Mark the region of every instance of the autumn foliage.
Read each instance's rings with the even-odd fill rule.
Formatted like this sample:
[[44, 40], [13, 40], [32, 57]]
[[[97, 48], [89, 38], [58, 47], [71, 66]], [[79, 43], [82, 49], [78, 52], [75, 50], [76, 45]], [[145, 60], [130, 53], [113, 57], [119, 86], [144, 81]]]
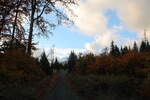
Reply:
[[6, 84], [18, 84], [22, 85], [20, 84], [25, 84], [29, 82], [31, 83], [31, 81], [33, 82], [34, 80], [37, 81], [41, 79], [43, 76], [44, 78], [44, 71], [43, 73], [39, 65], [36, 64], [36, 62], [35, 58], [31, 57], [28, 55], [19, 51], [13, 50], [8, 52], [6, 53], [8, 54], [0, 54], [0, 78], [1, 82], [4, 82]]
[[[125, 97], [126, 99], [135, 98], [132, 100], [146, 100], [146, 98], [150, 98], [150, 69], [150, 54], [149, 43], [145, 43], [148, 45], [143, 48], [143, 46], [142, 46], [138, 49], [134, 43], [134, 45], [133, 49], [126, 47], [120, 49], [115, 45], [116, 46], [112, 46], [115, 44], [111, 44], [111, 48], [109, 52], [100, 54], [99, 55], [89, 54], [84, 55], [80, 56], [76, 62], [75, 67], [75, 74], [71, 77], [74, 82], [78, 87], [79, 89], [79, 93], [87, 97], [91, 95], [91, 99], [92, 99], [99, 96], [98, 95], [102, 94], [106, 95], [112, 99], [109, 100], [119, 100], [120, 97]], [[92, 91], [89, 93], [85, 91], [87, 91]], [[142, 42], [141, 45], [143, 45]], [[85, 84], [84, 86], [82, 85]], [[112, 94], [115, 93], [117, 94]]]

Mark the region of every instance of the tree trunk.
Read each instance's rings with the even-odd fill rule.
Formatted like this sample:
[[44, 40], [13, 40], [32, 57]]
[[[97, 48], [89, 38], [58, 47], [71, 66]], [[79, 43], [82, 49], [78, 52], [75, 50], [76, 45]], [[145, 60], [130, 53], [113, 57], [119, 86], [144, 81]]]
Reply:
[[32, 0], [31, 3], [31, 19], [29, 32], [28, 41], [28, 42], [27, 52], [30, 56], [31, 54], [32, 40], [33, 34], [33, 32], [34, 21], [34, 17], [36, 6], [36, 0]]
[[14, 37], [15, 33], [16, 27], [17, 22], [18, 14], [19, 11], [18, 11], [21, 1], [19, 2], [18, 0], [17, 6], [15, 18], [13, 28], [12, 36], [12, 40], [13, 42], [15, 35]]
[[5, 23], [5, 16], [3, 16], [1, 25], [0, 26], [1, 26], [0, 29], [0, 42], [3, 34], [2, 33], [3, 27]]

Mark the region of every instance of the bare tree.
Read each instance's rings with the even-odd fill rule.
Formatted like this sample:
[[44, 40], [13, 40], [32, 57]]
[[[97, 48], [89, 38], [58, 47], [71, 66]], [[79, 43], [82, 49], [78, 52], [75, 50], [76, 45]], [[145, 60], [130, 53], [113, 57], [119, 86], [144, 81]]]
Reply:
[[[28, 39], [28, 49], [27, 51], [29, 55], [31, 55], [31, 51], [32, 43], [33, 34], [34, 24], [36, 24], [37, 25], [39, 30], [40, 30], [42, 34], [47, 32], [48, 31], [48, 27], [54, 27], [58, 24], [60, 24], [64, 22], [65, 21], [70, 21], [68, 17], [64, 11], [62, 10], [67, 9], [69, 11], [71, 11], [69, 6], [72, 5], [73, 5], [77, 4], [77, 0], [31, 0], [30, 3], [31, 3], [30, 18], [30, 25]], [[43, 16], [43, 15], [47, 15], [50, 14], [54, 14], [57, 19], [57, 23], [51, 23], [46, 20]], [[65, 9], [60, 9], [59, 7], [63, 7]]]
[[21, 41], [21, 37], [23, 39], [25, 31], [22, 20], [23, 20], [22, 16], [27, 16], [25, 17], [29, 16], [27, 8], [28, 7], [24, 5], [28, 5], [27, 4], [26, 0], [4, 0], [0, 1], [0, 13], [1, 11], [0, 16], [1, 20], [0, 21], [0, 33], [1, 37], [5, 36], [1, 34], [7, 34], [11, 35], [13, 41], [13, 38], [19, 38]]
[[[29, 22], [29, 31], [27, 35], [29, 37], [26, 37], [28, 41], [27, 42], [25, 41], [27, 44], [27, 52], [30, 56], [32, 52], [31, 51], [34, 43], [32, 43], [33, 36], [36, 35], [44, 36], [48, 36], [47, 32], [48, 33], [52, 33], [51, 32], [50, 30], [54, 28], [58, 25], [67, 22], [71, 22], [65, 12], [65, 10], [71, 11], [70, 6], [71, 5], [76, 5], [78, 0], [1, 0], [0, 3], [0, 37], [11, 36], [12, 41], [14, 38], [20, 40], [18, 41], [25, 40], [25, 32], [26, 34], [28, 30], [26, 26], [26, 25], [23, 24], [23, 18], [27, 18]], [[51, 22], [45, 18], [45, 16], [50, 17], [48, 18], [56, 21], [52, 22]], [[38, 33], [33, 33], [34, 31], [32, 30], [37, 29], [39, 30], [35, 31]], [[51, 16], [46, 16], [49, 15]]]

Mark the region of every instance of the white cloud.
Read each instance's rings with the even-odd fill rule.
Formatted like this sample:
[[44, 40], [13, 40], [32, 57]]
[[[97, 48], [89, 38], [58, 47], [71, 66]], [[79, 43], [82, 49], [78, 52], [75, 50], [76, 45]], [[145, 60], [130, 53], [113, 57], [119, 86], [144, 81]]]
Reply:
[[121, 18], [125, 25], [127, 25], [129, 29], [136, 31], [140, 32], [138, 31], [145, 29], [149, 29], [150, 27], [150, 22], [149, 17], [150, 19], [150, 14], [149, 10], [150, 8], [149, 3], [150, 5], [150, 0], [131, 0], [133, 1], [129, 0], [123, 0], [125, 1], [121, 1], [120, 0], [119, 5], [117, 9], [119, 17]]
[[[147, 37], [150, 37], [150, 22], [149, 17], [150, 19], [150, 14], [149, 10], [150, 8], [149, 3], [150, 5], [150, 0], [81, 0], [78, 6], [73, 7], [74, 12], [77, 16], [76, 18], [72, 17], [75, 23], [75, 25], [80, 31], [86, 35], [90, 36], [95, 39], [93, 42], [85, 44], [85, 49], [63, 48], [55, 48], [55, 55], [57, 55], [60, 59], [66, 57], [73, 49], [76, 53], [80, 52], [84, 52], [87, 50], [96, 53], [100, 51], [102, 49], [109, 46], [111, 41], [113, 40], [118, 44], [126, 45], [133, 44], [133, 41], [136, 41], [131, 38], [123, 37], [124, 35], [119, 34], [117, 33], [121, 31], [119, 30], [127, 29], [132, 32], [136, 32], [136, 34], [134, 34], [140, 38], [138, 39], [143, 39], [143, 30], [147, 28]], [[108, 24], [110, 20], [105, 14], [108, 10], [113, 10], [117, 15], [121, 22], [121, 25], [117, 26], [115, 25], [110, 28], [109, 26], [108, 28]], [[46, 52], [49, 53], [50, 48], [45, 48]]]
[[99, 53], [101, 49], [102, 49], [109, 46], [112, 40], [115, 40], [113, 41], [117, 42], [117, 39], [120, 37], [116, 34], [112, 34], [112, 32], [108, 32], [105, 34], [101, 34], [97, 37], [96, 37], [94, 42], [90, 43], [87, 43], [85, 46], [85, 48], [89, 51], [91, 51], [95, 53]]
[[77, 54], [86, 52], [86, 50], [85, 49], [73, 48], [56, 48], [54, 49], [55, 55], [57, 55], [61, 58], [66, 57], [66, 55], [69, 55], [71, 51], [73, 51]]
[[[84, 0], [79, 2], [79, 7], [77, 7], [73, 8], [75, 13], [78, 17], [74, 19], [75, 21], [75, 26], [82, 32], [86, 35], [88, 35], [94, 38], [96, 40], [91, 43], [87, 43], [85, 46], [86, 49], [93, 52], [96, 52], [103, 47], [108, 46], [112, 40], [121, 41], [121, 43], [126, 44], [126, 45], [130, 43], [135, 40], [128, 38], [124, 38], [122, 35], [118, 36], [118, 32], [123, 29], [128, 29], [129, 31], [136, 32], [136, 35], [140, 38], [138, 39], [142, 38], [144, 29], [150, 30], [150, 22], [149, 17], [150, 19], [150, 14], [149, 10], [150, 8], [149, 3], [150, 5], [150, 0]], [[108, 27], [109, 20], [105, 14], [105, 13], [107, 10], [111, 10], [115, 11], [118, 17], [121, 21], [122, 25], [120, 26], [114, 26], [111, 28]], [[150, 36], [149, 32], [148, 31], [147, 36]]]
[[[56, 57], [61, 61], [62, 61], [67, 58], [67, 56], [71, 53], [69, 52], [73, 51], [78, 55], [80, 53], [86, 53], [86, 50], [85, 49], [75, 48], [54, 48], [53, 51], [54, 49], [54, 54], [53, 55], [56, 59]], [[34, 56], [36, 57], [40, 57], [41, 54], [44, 50], [46, 54], [47, 55], [49, 60], [53, 59], [51, 58], [52, 56], [51, 57], [52, 52], [50, 51], [53, 49], [49, 48], [45, 48], [39, 47], [39, 49], [38, 50], [34, 52]]]

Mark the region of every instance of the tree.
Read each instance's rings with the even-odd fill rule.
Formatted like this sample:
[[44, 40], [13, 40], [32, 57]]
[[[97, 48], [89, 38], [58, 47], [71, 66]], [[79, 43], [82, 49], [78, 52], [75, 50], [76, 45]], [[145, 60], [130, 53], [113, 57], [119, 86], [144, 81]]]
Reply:
[[111, 42], [110, 51], [110, 55], [114, 56], [115, 49], [114, 42], [114, 41]]
[[114, 56], [115, 57], [120, 56], [120, 51], [117, 45], [114, 45], [114, 41], [111, 42], [111, 46], [110, 49], [111, 47], [110, 51], [110, 55]]
[[[95, 58], [94, 54], [90, 53], [88, 54], [87, 54], [83, 56], [78, 59], [75, 67], [77, 68], [75, 68], [76, 70], [77, 71], [82, 74], [86, 74], [90, 71], [88, 70], [90, 66], [91, 69], [91, 66], [90, 65], [95, 62]], [[101, 56], [103, 55], [105, 54], [101, 54]], [[92, 67], [93, 67], [93, 66], [92, 65]]]
[[[31, 7], [30, 14], [30, 25], [28, 39], [28, 49], [27, 51], [29, 55], [31, 55], [31, 51], [33, 35], [33, 30], [35, 22], [36, 22], [36, 24], [38, 28], [41, 32], [39, 33], [43, 33], [42, 34], [47, 32], [48, 31], [48, 27], [52, 28], [54, 27], [58, 24], [65, 23], [67, 22], [65, 21], [70, 21], [69, 19], [62, 9], [59, 9], [60, 5], [63, 8], [69, 10], [67, 11], [71, 11], [69, 7], [69, 6], [73, 4], [73, 5], [77, 3], [78, 2], [75, 2], [79, 0], [41, 0], [43, 1], [39, 0], [31, 0], [30, 3]], [[48, 14], [46, 15], [51, 14], [53, 13], [57, 19], [57, 24], [56, 23], [51, 23], [45, 20], [44, 16], [42, 15]], [[57, 5], [60, 4], [59, 6]]]
[[147, 46], [147, 45], [145, 41], [142, 41], [140, 47], [140, 52], [146, 52]]
[[68, 61], [68, 71], [71, 72], [72, 72], [75, 66], [77, 59], [77, 55], [72, 51], [69, 56]]
[[13, 40], [15, 38], [19, 39], [20, 41], [24, 39], [25, 30], [23, 26], [23, 22], [22, 20], [29, 15], [28, 14], [28, 13], [26, 5], [27, 5], [26, 0], [4, 0], [4, 1], [2, 0], [0, 3], [0, 12], [1, 10], [0, 17], [3, 19], [0, 22], [0, 33], [2, 38], [2, 34], [7, 34], [11, 35], [11, 40]]
[[45, 53], [46, 52], [43, 52], [40, 59], [40, 64], [42, 69], [47, 75], [51, 75], [52, 73], [52, 68], [50, 66], [49, 62]]
[[0, 19], [1, 17], [0, 24], [0, 34], [1, 36], [4, 32], [8, 32], [11, 30], [8, 30], [9, 27], [8, 24], [9, 26], [8, 22], [10, 18], [9, 16], [11, 11], [12, 8], [13, 10], [12, 5], [12, 1], [10, 0], [1, 0], [0, 3]]
[[115, 45], [115, 55], [116, 57], [120, 56], [120, 51], [117, 45]]
[[[0, 21], [0, 40], [2, 36], [3, 37], [6, 37], [4, 36], [10, 34], [12, 38], [11, 39], [17, 38], [19, 41], [26, 40], [25, 37], [28, 38], [27, 41], [25, 41], [27, 45], [27, 52], [30, 56], [31, 55], [32, 45], [33, 47], [32, 39], [34, 38], [33, 36], [37, 35], [42, 36], [40, 35], [48, 36], [47, 33], [51, 33], [50, 31], [52, 28], [53, 30], [56, 25], [64, 23], [68, 23], [71, 22], [68, 17], [64, 10], [70, 11], [71, 12], [70, 6], [73, 5], [77, 4], [77, 1], [79, 0], [1, 0], [0, 3], [0, 19], [3, 19], [1, 20]], [[23, 26], [23, 21], [21, 21], [25, 19], [28, 19], [29, 27], [29, 32], [28, 32], [28, 28]], [[56, 21], [52, 22], [51, 22], [45, 18], [46, 15], [50, 15], [49, 17], [54, 19]], [[36, 33], [32, 33], [34, 32], [33, 29], [39, 29], [35, 31], [37, 32]], [[60, 5], [62, 9], [60, 9]], [[26, 37], [25, 35], [25, 34], [27, 35]], [[29, 33], [27, 34], [25, 33]], [[52, 15], [54, 16], [51, 16]], [[3, 35], [4, 34], [6, 35]]]
[[128, 53], [129, 50], [127, 46], [123, 46], [125, 47], [121, 48], [121, 55], [123, 55], [127, 53]]
[[150, 52], [150, 44], [148, 40], [146, 42], [146, 51], [149, 52]]
[[136, 42], [134, 42], [133, 51], [138, 52], [138, 47]]
[[23, 24], [24, 22], [22, 20], [29, 15], [27, 9], [27, 0], [1, 0], [0, 3], [0, 18], [2, 18], [2, 20], [0, 20], [0, 40], [1, 44], [0, 47], [0, 52], [6, 52], [7, 50], [14, 49], [19, 50], [17, 49], [21, 47], [18, 44], [18, 43], [22, 45], [22, 49], [24, 49], [23, 52], [26, 52], [26, 46], [27, 40], [26, 42], [25, 35], [26, 31]]
[[54, 64], [53, 63], [53, 67], [54, 69], [59, 71], [61, 66], [56, 57]]
[[13, 41], [9, 40], [10, 41], [4, 41], [0, 47], [0, 52], [7, 53], [9, 51], [13, 50], [17, 50], [18, 52], [18, 50], [22, 52], [22, 53], [26, 53], [26, 48], [25, 44], [20, 42], [18, 39], [14, 39]]

